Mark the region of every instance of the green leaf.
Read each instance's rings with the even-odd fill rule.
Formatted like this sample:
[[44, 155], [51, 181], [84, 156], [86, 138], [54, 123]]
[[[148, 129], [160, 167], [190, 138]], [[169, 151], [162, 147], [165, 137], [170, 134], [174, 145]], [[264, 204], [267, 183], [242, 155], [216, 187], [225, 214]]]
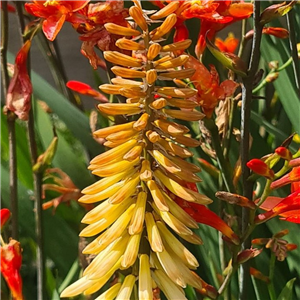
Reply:
[[296, 279], [297, 278], [294, 278], [292, 279], [286, 283], [286, 285], [281, 292], [277, 300], [293, 300], [293, 286]]

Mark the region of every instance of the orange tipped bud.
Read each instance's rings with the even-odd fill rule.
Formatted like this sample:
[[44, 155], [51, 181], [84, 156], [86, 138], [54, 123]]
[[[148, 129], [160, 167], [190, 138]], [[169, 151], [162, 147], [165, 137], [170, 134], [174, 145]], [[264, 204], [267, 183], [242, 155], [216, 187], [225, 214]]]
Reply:
[[121, 53], [117, 51], [104, 51], [103, 54], [105, 59], [110, 62], [114, 64], [115, 64], [128, 67], [140, 67], [142, 66], [142, 62], [138, 59], [132, 57]]
[[179, 1], [172, 1], [167, 5], [151, 16], [152, 21], [153, 20], [156, 20], [164, 18], [172, 13], [176, 11], [179, 6]]
[[237, 261], [240, 265], [241, 264], [249, 260], [250, 259], [255, 257], [259, 255], [263, 250], [263, 248], [261, 249], [256, 249], [252, 248], [250, 249], [246, 249], [239, 253], [237, 257]]
[[133, 41], [126, 38], [121, 38], [116, 41], [116, 46], [120, 48], [121, 49], [133, 51], [134, 50], [145, 50], [145, 49], [144, 45], [141, 44]]
[[146, 22], [145, 18], [143, 14], [143, 12], [140, 7], [135, 6], [131, 6], [133, 7], [130, 7], [129, 12], [130, 15], [141, 29], [144, 31], [146, 31], [148, 28], [148, 26]]
[[120, 67], [116, 66], [112, 68], [111, 67], [111, 71], [117, 76], [119, 76], [127, 78], [144, 78], [146, 77], [146, 73], [141, 71], [130, 69]]
[[157, 28], [154, 30], [155, 32], [153, 36], [152, 35], [152, 40], [154, 40], [158, 39], [162, 37], [166, 34], [173, 28], [177, 21], [177, 17], [176, 14], [170, 14], [161, 25], [161, 26]]
[[151, 103], [151, 107], [155, 109], [161, 109], [167, 105], [167, 103], [166, 99], [162, 98], [158, 98], [160, 99], [155, 100]]
[[276, 153], [282, 158], [289, 161], [292, 159], [292, 154], [289, 149], [288, 149], [285, 147], [277, 147], [279, 148], [275, 149], [275, 153]]
[[157, 74], [156, 70], [152, 69], [150, 71], [149, 69], [146, 73], [146, 79], [148, 84], [151, 85], [154, 83], [155, 83], [155, 82], [157, 78]]
[[107, 23], [105, 24], [104, 25], [105, 29], [109, 32], [113, 34], [119, 33], [118, 34], [118, 35], [127, 36], [139, 36], [141, 33], [137, 30], [131, 28], [125, 27], [112, 23]]
[[160, 140], [160, 136], [157, 132], [149, 130], [149, 131], [146, 132], [146, 135], [150, 142], [155, 143]]
[[154, 44], [151, 44], [148, 50], [147, 55], [148, 60], [152, 61], [160, 52], [161, 51], [161, 47], [160, 44], [156, 43], [152, 43]]
[[247, 163], [247, 167], [253, 171], [255, 173], [261, 176], [263, 176], [269, 179], [273, 179], [274, 177], [274, 171], [270, 169], [266, 163], [259, 159], [252, 159]]

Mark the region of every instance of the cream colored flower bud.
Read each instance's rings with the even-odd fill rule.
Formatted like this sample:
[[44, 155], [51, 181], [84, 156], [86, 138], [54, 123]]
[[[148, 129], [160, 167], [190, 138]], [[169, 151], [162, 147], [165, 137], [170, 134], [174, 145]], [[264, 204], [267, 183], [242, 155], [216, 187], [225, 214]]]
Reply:
[[144, 149], [145, 148], [145, 144], [144, 143], [140, 143], [139, 145], [133, 147], [130, 151], [126, 153], [123, 157], [124, 160], [132, 161], [139, 157]]
[[149, 114], [145, 113], [133, 124], [133, 128], [138, 131], [141, 131], [142, 130], [147, 126], [149, 118], [150, 117]]
[[160, 211], [169, 211], [169, 208], [165, 198], [162, 192], [154, 180], [150, 180], [148, 181], [147, 182], [147, 186], [152, 196], [153, 200]]
[[115, 298], [119, 292], [119, 291], [121, 287], [121, 283], [117, 283], [115, 284], [99, 296], [94, 300], [110, 300]]
[[130, 224], [128, 228], [128, 231], [130, 235], [134, 235], [142, 232], [143, 228], [145, 212], [146, 203], [147, 197], [147, 193], [143, 192], [140, 192], [138, 195], [136, 202], [136, 205], [134, 209], [132, 218]]
[[150, 270], [149, 257], [148, 255], [144, 254], [143, 253], [140, 257], [139, 272], [139, 300], [153, 300], [152, 283], [152, 279]]
[[150, 163], [148, 160], [144, 160], [142, 163], [142, 166], [140, 172], [140, 179], [143, 181], [147, 181], [152, 179], [152, 172], [151, 168]]
[[140, 241], [142, 233], [140, 232], [139, 234], [131, 235], [128, 242], [121, 264], [121, 267], [125, 269], [126, 269], [133, 265], [135, 262], [138, 256]]
[[146, 212], [145, 216], [145, 220], [147, 232], [148, 239], [152, 250], [155, 252], [162, 252], [164, 248], [163, 243], [160, 236], [159, 232], [153, 217], [152, 213]]
[[130, 299], [131, 295], [135, 282], [136, 279], [134, 275], [130, 275], [126, 276], [123, 282], [119, 292], [116, 298], [116, 300], [125, 300]]

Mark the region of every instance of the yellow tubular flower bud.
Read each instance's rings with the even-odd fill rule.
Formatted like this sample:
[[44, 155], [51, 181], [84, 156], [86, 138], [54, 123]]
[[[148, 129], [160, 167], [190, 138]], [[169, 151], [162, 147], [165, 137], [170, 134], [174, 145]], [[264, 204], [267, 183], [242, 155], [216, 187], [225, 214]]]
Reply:
[[196, 175], [188, 170], [187, 170], [183, 168], [182, 167], [181, 171], [175, 174], [177, 177], [188, 182], [192, 182], [195, 183], [203, 181], [201, 179], [201, 178]]
[[169, 32], [174, 26], [176, 24], [177, 18], [176, 14], [171, 14], [167, 16], [167, 17], [161, 25], [162, 26], [160, 26], [154, 30], [151, 40], [156, 40], [160, 38]]
[[162, 111], [164, 113], [173, 118], [174, 118], [187, 121], [198, 121], [204, 118], [205, 116], [206, 115], [196, 110], [194, 111], [190, 111], [174, 110], [166, 109]]
[[150, 130], [146, 132], [146, 135], [150, 142], [152, 143], [156, 143], [158, 140], [159, 142], [160, 136], [157, 132]]
[[94, 281], [88, 279], [87, 276], [84, 276], [66, 288], [60, 295], [61, 298], [69, 297], [73, 297], [82, 293], [94, 284]]
[[149, 256], [145, 254], [140, 255], [139, 274], [139, 300], [153, 300], [152, 284], [152, 280], [151, 276], [149, 260]]
[[127, 67], [141, 67], [142, 65], [142, 61], [138, 59], [132, 57], [125, 54], [123, 54], [117, 51], [104, 51], [103, 54], [104, 58], [108, 61], [114, 64], [115, 64]]
[[124, 79], [124, 78], [119, 77], [117, 78], [112, 78], [111, 81], [114, 85], [117, 85], [128, 88], [129, 87], [134, 87], [132, 88], [138, 87], [142, 88], [143, 84], [142, 82], [137, 81], [128, 79]]
[[153, 20], [158, 20], [166, 17], [174, 12], [178, 9], [180, 3], [178, 2], [180, 1], [171, 1], [170, 3], [161, 9], [150, 17]]
[[85, 195], [81, 197], [78, 201], [78, 202], [87, 204], [90, 203], [94, 203], [105, 199], [113, 195], [123, 186], [125, 181], [120, 181], [110, 186], [106, 189], [96, 194], [92, 195]]
[[126, 200], [128, 198], [133, 194], [135, 193], [138, 183], [140, 182], [139, 173], [136, 173], [135, 175], [124, 184], [122, 188], [117, 191], [114, 195], [109, 198], [109, 203], [113, 204], [117, 204], [121, 202]]
[[141, 112], [141, 106], [139, 103], [135, 104], [131, 104], [115, 103], [104, 103], [98, 105], [98, 109], [102, 112], [108, 115], [113, 115], [130, 114], [137, 114]]
[[90, 295], [90, 294], [94, 293], [103, 287], [104, 285], [110, 278], [115, 272], [116, 270], [120, 268], [121, 257], [116, 264], [102, 277], [96, 280], [91, 281], [94, 282], [94, 285], [89, 288], [90, 289], [85, 290], [84, 294], [86, 295]]
[[129, 300], [133, 289], [134, 284], [136, 279], [134, 275], [130, 275], [126, 276], [118, 294], [116, 298], [116, 300]]
[[191, 235], [185, 235], [181, 233], [177, 233], [180, 237], [190, 243], [198, 245], [202, 245], [203, 243], [202, 239], [197, 235], [194, 233]]
[[201, 171], [201, 168], [192, 163], [190, 163], [178, 157], [170, 157], [170, 160], [177, 164], [180, 168], [185, 169], [191, 171], [189, 172], [197, 173]]
[[186, 99], [168, 98], [167, 101], [170, 106], [174, 106], [179, 108], [183, 108], [192, 109], [198, 106], [200, 106], [196, 102]]
[[126, 177], [126, 176], [128, 172], [126, 171], [117, 174], [113, 176], [104, 178], [98, 181], [93, 184], [82, 190], [82, 193], [88, 195], [93, 195], [98, 193], [106, 189], [115, 183]]
[[179, 50], [183, 50], [188, 49], [192, 42], [190, 39], [186, 39], [186, 40], [166, 45], [162, 47], [161, 52], [171, 52]]
[[147, 126], [149, 118], [150, 117], [149, 114], [145, 113], [135, 122], [134, 121], [133, 128], [138, 131], [142, 130]]
[[191, 77], [195, 72], [195, 69], [184, 69], [180, 70], [172, 71], [161, 73], [159, 73], [159, 79], [175, 79], [175, 78], [179, 79], [183, 79]]
[[[121, 157], [131, 149], [131, 148], [137, 144], [137, 140], [133, 139], [132, 139], [119, 146], [114, 148], [99, 155], [92, 159], [90, 163], [91, 165], [96, 164], [100, 164], [98, 165], [105, 163], [106, 161], [110, 161], [113, 159], [117, 157]], [[132, 129], [132, 124], [131, 127]], [[113, 134], [115, 133], [110, 133]]]
[[148, 60], [151, 61], [160, 53], [161, 48], [160, 44], [156, 43], [152, 43], [154, 44], [151, 44], [148, 50], [147, 55]]
[[99, 296], [94, 300], [107, 300], [114, 299], [117, 295], [119, 292], [121, 285], [121, 283], [117, 283], [115, 284]]
[[191, 202], [195, 202], [201, 204], [209, 204], [213, 201], [207, 197], [207, 196], [200, 194], [182, 186], [175, 181], [169, 178], [165, 175], [159, 170], [155, 170], [154, 174], [172, 193], [183, 199]]
[[126, 103], [130, 104], [131, 103], [139, 103], [144, 100], [142, 99], [144, 98], [140, 98], [138, 97], [136, 98], [128, 98], [126, 99]]
[[126, 38], [121, 38], [116, 41], [116, 46], [120, 48], [121, 49], [132, 51], [141, 50], [145, 50], [145, 49], [144, 45], [141, 44], [133, 41]]
[[139, 145], [133, 147], [130, 151], [126, 153], [123, 157], [124, 160], [132, 161], [134, 160], [141, 155], [142, 152], [145, 147], [145, 145], [144, 143], [140, 143]]
[[112, 133], [114, 133], [123, 130], [131, 129], [134, 123], [135, 122], [130, 122], [125, 124], [115, 125], [110, 127], [102, 128], [93, 132], [93, 136], [96, 138], [104, 138], [108, 135]]
[[104, 93], [111, 94], [115, 95], [120, 94], [120, 90], [124, 87], [120, 85], [104, 84], [99, 86], [100, 90], [104, 92]]
[[164, 87], [162, 88], [158, 88], [157, 93], [166, 95], [167, 96], [183, 98], [188, 98], [193, 96], [197, 94], [197, 90], [189, 88], [180, 88], [168, 87]]
[[132, 218], [130, 224], [128, 228], [128, 231], [130, 235], [135, 235], [142, 232], [143, 228], [144, 218], [145, 214], [145, 210], [147, 197], [147, 193], [143, 192], [140, 192], [138, 195], [136, 202], [136, 205], [134, 209]]
[[145, 216], [145, 220], [147, 232], [148, 239], [152, 250], [155, 252], [162, 252], [164, 248], [159, 232], [153, 217], [152, 213], [146, 212]]
[[152, 272], [152, 276], [160, 289], [161, 289], [167, 298], [169, 300], [173, 299], [180, 300], [187, 300], [184, 293], [183, 289], [173, 282], [163, 270], [154, 270], [156, 271]]
[[131, 235], [128, 242], [121, 264], [121, 265], [122, 268], [126, 269], [133, 265], [137, 259], [139, 248], [141, 236], [142, 235], [140, 232], [139, 234]]
[[169, 172], [175, 174], [181, 171], [181, 168], [174, 163], [165, 156], [159, 151], [157, 150], [152, 150], [154, 151], [149, 151], [149, 152], [161, 166]]
[[173, 249], [174, 253], [190, 268], [195, 269], [199, 266], [199, 264], [197, 260], [193, 254], [167, 229], [163, 222], [160, 221], [156, 222], [162, 237], [166, 242], [171, 249]]
[[158, 119], [154, 121], [154, 124], [164, 132], [173, 136], [180, 135], [184, 134], [189, 132], [189, 130], [186, 126], [173, 122], [163, 119]]
[[171, 142], [169, 142], [164, 139], [159, 139], [157, 142], [161, 148], [168, 152], [170, 155], [174, 156], [176, 155], [182, 158], [186, 158], [194, 156], [193, 155], [193, 153], [187, 149], [175, 144]]
[[139, 164], [139, 158], [137, 158], [137, 159], [131, 162], [124, 160], [121, 161], [116, 163], [111, 163], [113, 164], [103, 166], [99, 165], [100, 166], [96, 169], [92, 171], [92, 174], [96, 175], [100, 177], [104, 177], [111, 176], [118, 174], [120, 172], [124, 172], [125, 170], [129, 170], [131, 169], [138, 164]]
[[154, 180], [150, 180], [148, 181], [147, 182], [147, 186], [150, 192], [155, 203], [159, 210], [164, 211], [169, 211], [169, 208], [165, 198], [162, 192], [155, 182]]
[[146, 22], [145, 18], [143, 14], [143, 12], [140, 8], [136, 6], [132, 6], [131, 8], [130, 6], [129, 13], [130, 15], [141, 29], [144, 31], [147, 31], [148, 27], [147, 23]]
[[108, 23], [104, 24], [105, 29], [109, 32], [113, 34], [115, 34], [117, 33], [122, 36], [139, 36], [141, 33], [137, 30], [131, 28], [125, 27], [112, 23]]
[[[121, 145], [122, 144], [123, 144], [129, 140], [127, 139], [122, 140], [124, 139], [116, 141], [115, 142], [107, 141], [103, 144], [106, 147], [110, 148], [114, 148]], [[92, 171], [92, 168], [88, 168], [91, 169]]]
[[161, 109], [167, 105], [167, 100], [164, 98], [160, 98], [156, 100], [155, 100], [151, 103], [151, 107], [158, 110], [159, 109]]
[[146, 77], [146, 73], [142, 71], [139, 71], [131, 69], [124, 68], [122, 67], [115, 66], [110, 70], [117, 76], [119, 76], [127, 78], [144, 78]]
[[144, 92], [139, 88], [138, 89], [135, 87], [131, 87], [129, 88], [124, 88], [120, 89], [120, 94], [126, 97], [128, 97], [141, 98], [146, 96], [146, 93]]
[[158, 65], [167, 61], [169, 61], [173, 59], [174, 58], [169, 55], [166, 55], [161, 58], [155, 61], [153, 61], [153, 63], [154, 67]]
[[148, 160], [144, 160], [143, 162], [142, 160], [142, 166], [140, 172], [140, 179], [143, 181], [147, 181], [152, 179], [152, 172], [151, 168], [150, 163]]
[[107, 136], [106, 139], [106, 140], [114, 142], [120, 140], [120, 139], [122, 140], [136, 137], [138, 134], [138, 132], [136, 130], [132, 129], [128, 130], [127, 130], [116, 132], [118, 133], [113, 133]]
[[[168, 60], [164, 62], [160, 62], [160, 63], [155, 65], [155, 68], [158, 70], [164, 70], [172, 68], [175, 68], [183, 65], [188, 61], [189, 57], [189, 56], [184, 54], [175, 58]], [[159, 61], [155, 62], [158, 63], [158, 62]]]
[[151, 85], [155, 82], [157, 78], [157, 74], [156, 70], [152, 69], [150, 71], [149, 69], [146, 73], [146, 80], [149, 85]]
[[168, 276], [173, 282], [180, 286], [184, 288], [186, 287], [186, 283], [182, 275], [178, 269], [177, 266], [177, 264], [166, 250], [165, 250], [161, 252], [157, 252], [156, 254], [161, 265]]

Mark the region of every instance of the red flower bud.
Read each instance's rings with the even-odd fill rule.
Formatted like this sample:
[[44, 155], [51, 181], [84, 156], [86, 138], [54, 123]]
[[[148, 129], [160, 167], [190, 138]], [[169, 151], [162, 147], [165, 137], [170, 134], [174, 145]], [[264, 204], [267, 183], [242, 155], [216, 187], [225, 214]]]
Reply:
[[22, 261], [21, 249], [20, 244], [18, 241], [11, 239], [9, 243], [5, 245], [0, 247], [1, 257], [1, 272], [3, 277], [6, 281], [11, 291], [14, 300], [23, 300], [22, 289], [22, 279], [19, 272], [21, 267]]
[[1, 230], [2, 228], [8, 220], [9, 219], [11, 214], [9, 210], [5, 208], [4, 208], [0, 210], [0, 214], [1, 226]]
[[292, 154], [289, 149], [288, 149], [284, 147], [277, 147], [279, 148], [275, 149], [275, 153], [279, 155], [282, 158], [289, 161], [292, 159]]
[[290, 3], [286, 4], [286, 2], [281, 3], [279, 4], [275, 4], [268, 7], [262, 12], [260, 19], [260, 23], [263, 24], [269, 23], [271, 21], [276, 18], [283, 16], [291, 10], [292, 8], [296, 3], [296, 1], [291, 1]]
[[264, 275], [258, 270], [252, 267], [250, 267], [250, 274], [257, 279], [258, 279], [262, 281], [267, 283], [268, 284], [270, 283], [270, 279], [266, 276]]
[[268, 28], [263, 28], [263, 34], [273, 35], [274, 36], [280, 38], [288, 38], [289, 36], [289, 31], [283, 28], [271, 27], [266, 27]]
[[260, 245], [265, 245], [269, 242], [269, 238], [256, 238], [258, 239], [254, 239], [250, 242], [254, 245], [258, 245], [262, 246]]
[[240, 265], [241, 264], [247, 261], [252, 258], [256, 257], [257, 256], [262, 252], [263, 248], [261, 249], [249, 248], [251, 249], [246, 249], [242, 251], [238, 254], [237, 261]]
[[234, 194], [226, 192], [220, 191], [215, 194], [217, 198], [218, 198], [231, 204], [235, 204], [243, 207], [247, 207], [251, 209], [256, 209], [256, 207], [255, 203], [251, 201], [247, 198], [237, 194]]
[[257, 174], [265, 177], [269, 179], [271, 179], [274, 177], [274, 173], [273, 170], [270, 169], [266, 163], [259, 159], [252, 159], [247, 163], [247, 167]]
[[292, 251], [298, 248], [299, 247], [295, 244], [288, 244], [285, 246], [287, 251]]

